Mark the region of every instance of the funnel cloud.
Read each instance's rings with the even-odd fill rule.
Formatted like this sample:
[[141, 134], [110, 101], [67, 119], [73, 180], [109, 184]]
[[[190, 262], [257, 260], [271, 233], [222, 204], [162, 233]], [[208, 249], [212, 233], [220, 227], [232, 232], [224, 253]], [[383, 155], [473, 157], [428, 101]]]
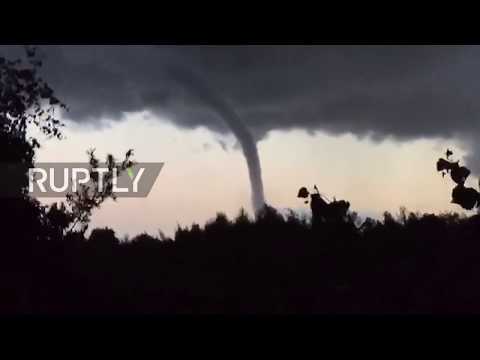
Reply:
[[210, 88], [196, 75], [186, 69], [177, 66], [169, 65], [168, 72], [172, 78], [187, 87], [187, 89], [218, 113], [235, 136], [240, 144], [247, 163], [251, 187], [253, 208], [257, 213], [265, 204], [264, 191], [258, 150], [254, 138], [233, 108], [223, 99]]

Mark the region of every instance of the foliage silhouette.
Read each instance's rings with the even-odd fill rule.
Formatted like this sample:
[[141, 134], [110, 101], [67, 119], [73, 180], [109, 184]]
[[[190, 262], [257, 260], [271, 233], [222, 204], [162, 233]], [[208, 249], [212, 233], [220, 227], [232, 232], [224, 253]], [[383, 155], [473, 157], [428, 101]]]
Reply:
[[[0, 217], [2, 228], [2, 237], [0, 261], [3, 261], [4, 273], [0, 281], [0, 295], [5, 295], [4, 302], [14, 309], [18, 307], [31, 309], [34, 305], [31, 291], [23, 282], [31, 283], [35, 266], [45, 265], [34, 262], [37, 257], [54, 244], [66, 242], [78, 249], [85, 241], [83, 234], [93, 209], [98, 207], [106, 198], [113, 198], [109, 176], [114, 168], [119, 172], [134, 164], [130, 161], [131, 149], [127, 152], [125, 160], [119, 165], [115, 165], [113, 156], [109, 155], [107, 159], [108, 169], [105, 190], [101, 192], [89, 192], [84, 186], [80, 191], [68, 196], [66, 204], [43, 206], [28, 195], [28, 170], [34, 166], [35, 154], [40, 145], [36, 137], [27, 136], [27, 129], [35, 127], [48, 138], [62, 139], [61, 129], [63, 125], [55, 113], [57, 108], [69, 110], [54, 94], [54, 90], [38, 75], [38, 69], [42, 64], [36, 57], [36, 48], [26, 47], [27, 64], [21, 60], [10, 61], [0, 57], [0, 161], [7, 173], [2, 178], [0, 185], [6, 196], [2, 198]], [[53, 254], [51, 258], [42, 259], [47, 262], [64, 261]], [[81, 232], [73, 232], [73, 228], [78, 223], [82, 224]], [[98, 161], [91, 151], [90, 160], [92, 166]], [[36, 247], [43, 241], [48, 241], [48, 246], [41, 249]], [[21, 297], [13, 301], [12, 297], [15, 293]], [[55, 278], [60, 281], [65, 278], [56, 274]], [[70, 224], [74, 225], [67, 231]], [[65, 276], [68, 272], [67, 265]]]
[[36, 138], [27, 136], [27, 126], [34, 126], [49, 138], [62, 138], [61, 130], [62, 124], [55, 114], [57, 106], [66, 110], [66, 106], [55, 97], [53, 91], [44, 80], [38, 76], [38, 69], [41, 64], [36, 58], [36, 49], [27, 47], [27, 64], [20, 60], [11, 61], [0, 57], [0, 160], [6, 171], [6, 176], [2, 176], [0, 185], [4, 191], [8, 188], [9, 197], [3, 199], [1, 218], [4, 238], [14, 246], [23, 241], [29, 242], [38, 237], [41, 233], [48, 218], [45, 214], [45, 209], [35, 200], [28, 197], [28, 169], [33, 167], [35, 151], [41, 146]]
[[[99, 208], [104, 201], [110, 198], [115, 200], [116, 196], [113, 190], [113, 179], [115, 175], [119, 176], [135, 163], [130, 159], [133, 154], [133, 150], [128, 150], [123, 161], [119, 165], [111, 154], [107, 155], [106, 164], [106, 172], [101, 175], [101, 180], [99, 173], [93, 170], [98, 168], [100, 163], [99, 159], [95, 156], [95, 149], [87, 151], [89, 158], [89, 174], [91, 181], [86, 184], [80, 184], [79, 189], [74, 192], [67, 193], [66, 200], [68, 207], [64, 207], [64, 210], [72, 221], [68, 232], [73, 232], [78, 224], [80, 227], [80, 232], [85, 233], [88, 227], [93, 210]], [[101, 181], [102, 186], [99, 185]]]
[[[459, 165], [459, 161], [453, 162], [440, 158], [436, 163], [437, 171], [442, 172], [443, 177], [445, 176], [445, 172], [449, 173], [452, 180], [457, 184], [452, 191], [452, 198], [451, 203], [460, 205], [463, 209], [470, 210], [480, 207], [480, 193], [476, 190], [465, 186], [465, 182], [471, 173], [470, 169]], [[447, 159], [454, 153], [448, 149], [446, 153]], [[479, 185], [480, 187], [480, 180]]]
[[179, 229], [172, 240], [145, 234], [138, 235], [128, 242], [119, 242], [112, 229], [94, 229], [88, 239], [74, 239], [64, 236], [60, 242], [41, 237], [30, 244], [34, 256], [25, 261], [23, 271], [32, 279], [16, 278], [11, 305], [2, 302], [0, 309], [3, 313], [118, 313], [122, 314], [181, 313], [441, 313], [476, 313], [480, 311], [480, 292], [475, 284], [480, 275], [479, 254], [480, 216], [462, 217], [456, 214], [414, 214], [402, 209], [396, 217], [386, 212], [382, 221], [367, 219], [360, 229], [347, 222], [330, 227], [312, 228], [311, 223], [292, 214], [283, 216], [271, 208], [265, 208], [257, 219], [251, 220], [243, 214], [232, 220], [221, 214], [203, 227], [196, 225]]
[[119, 244], [119, 240], [115, 235], [115, 231], [109, 228], [105, 228], [101, 229], [96, 227], [91, 233], [88, 240], [91, 245], [97, 247], [113, 248]]

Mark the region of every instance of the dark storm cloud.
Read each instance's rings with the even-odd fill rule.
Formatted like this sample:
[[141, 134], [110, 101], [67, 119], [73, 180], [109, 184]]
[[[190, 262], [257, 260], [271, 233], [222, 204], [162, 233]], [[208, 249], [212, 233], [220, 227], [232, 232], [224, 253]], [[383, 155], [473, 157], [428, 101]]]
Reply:
[[[424, 137], [458, 137], [474, 144], [480, 131], [477, 118], [480, 113], [480, 102], [476, 100], [480, 91], [480, 48], [476, 46], [251, 46], [237, 47], [191, 46], [42, 46], [45, 77], [71, 109], [69, 116], [76, 121], [97, 121], [102, 117], [121, 120], [123, 113], [147, 109], [161, 115], [165, 115], [179, 126], [186, 127], [206, 126], [217, 131], [228, 131], [218, 114], [198, 96], [194, 96], [167, 71], [172, 64], [197, 74], [231, 106], [257, 139], [272, 129], [302, 128], [310, 131], [319, 129], [336, 134], [348, 132], [359, 135], [371, 134], [377, 138], [389, 136], [400, 139]], [[470, 164], [480, 170], [480, 164]], [[11, 53], [12, 49], [0, 49]]]

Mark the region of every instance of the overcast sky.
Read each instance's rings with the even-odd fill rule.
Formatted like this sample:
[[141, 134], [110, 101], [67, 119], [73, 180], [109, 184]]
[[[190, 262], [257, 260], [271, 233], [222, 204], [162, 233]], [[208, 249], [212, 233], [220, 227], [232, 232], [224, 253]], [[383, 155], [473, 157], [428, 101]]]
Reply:
[[[40, 54], [44, 62], [43, 75], [71, 110], [64, 115], [69, 123], [68, 138], [62, 142], [49, 142], [39, 154], [39, 160], [83, 160], [86, 148], [93, 146], [102, 151], [122, 153], [129, 148], [135, 148], [137, 161], [166, 161], [165, 166], [150, 199], [136, 200], [119, 199], [118, 204], [108, 205], [96, 215], [95, 223], [114, 226], [121, 233], [163, 228], [169, 233], [179, 223], [202, 222], [221, 210], [233, 215], [242, 205], [251, 211], [249, 177], [241, 149], [220, 107], [236, 115], [257, 142], [267, 203], [280, 207], [304, 207], [295, 197], [298, 187], [315, 183], [329, 196], [346, 197], [354, 209], [366, 214], [377, 214], [384, 210], [395, 210], [402, 205], [421, 211], [460, 210], [449, 204], [451, 184], [435, 172], [435, 161], [448, 147], [455, 147], [455, 155], [475, 171], [480, 172], [480, 150], [478, 146], [480, 103], [475, 100], [480, 89], [479, 72], [480, 48], [476, 46], [123, 46], [42, 46]], [[22, 47], [0, 46], [0, 54], [11, 57], [21, 54]], [[195, 77], [203, 85], [194, 87], [189, 79], [177, 76], [180, 71]], [[127, 217], [132, 223], [126, 226]]]

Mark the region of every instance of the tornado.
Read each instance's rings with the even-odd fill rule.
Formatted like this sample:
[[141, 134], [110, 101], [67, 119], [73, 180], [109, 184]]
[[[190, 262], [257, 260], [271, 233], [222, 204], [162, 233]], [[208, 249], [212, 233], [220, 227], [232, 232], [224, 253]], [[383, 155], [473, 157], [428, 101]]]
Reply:
[[220, 96], [212, 89], [198, 76], [185, 68], [172, 65], [168, 67], [168, 72], [170, 76], [184, 86], [190, 93], [194, 95], [205, 104], [212, 108], [220, 116], [239, 142], [243, 153], [247, 163], [251, 187], [252, 205], [256, 215], [264, 206], [265, 202], [260, 160], [256, 143], [252, 135], [235, 110]]

